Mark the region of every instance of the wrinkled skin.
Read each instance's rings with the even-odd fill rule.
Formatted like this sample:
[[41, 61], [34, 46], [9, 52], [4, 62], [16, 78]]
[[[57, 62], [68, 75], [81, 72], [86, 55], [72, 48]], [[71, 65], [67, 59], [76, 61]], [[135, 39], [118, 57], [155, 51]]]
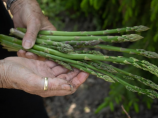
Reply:
[[[20, 27], [27, 28], [27, 31], [23, 39], [23, 43], [22, 44], [25, 49], [30, 49], [34, 44], [36, 40], [37, 35], [40, 29], [41, 30], [51, 30], [53, 31], [57, 29], [50, 23], [50, 22], [46, 16], [44, 16], [39, 6], [39, 5], [36, 0], [18, 0], [12, 4], [10, 10], [13, 16], [14, 27]], [[28, 52], [24, 54], [27, 56], [25, 57], [29, 57], [38, 58], [38, 56]]]
[[[72, 71], [68, 72], [68, 70], [51, 61], [45, 60], [47, 61], [41, 61], [19, 57], [10, 57], [0, 61], [0, 69], [1, 73], [0, 80], [0, 88], [2, 88], [19, 89], [29, 93], [38, 95], [43, 97], [58, 96], [62, 96], [74, 93], [79, 86], [85, 81], [88, 76], [88, 74], [84, 72], [78, 71], [80, 70], [75, 69]], [[44, 92], [44, 77], [48, 77], [48, 90]]]
[[[17, 53], [19, 57], [13, 57], [7, 58], [1, 61], [0, 66], [0, 88], [10, 88], [23, 90], [29, 93], [38, 95], [44, 97], [56, 96], [60, 96], [67, 95], [72, 93], [87, 79], [88, 75], [88, 74], [84, 72], [80, 72], [79, 70], [75, 69], [71, 72], [55, 63], [50, 61], [48, 61], [44, 58], [38, 56], [26, 51], [21, 50]], [[36, 0], [16, 0], [11, 6], [10, 10], [13, 16], [13, 20], [15, 28], [16, 27], [22, 27], [27, 28], [27, 31], [23, 39], [23, 43], [22, 44], [25, 49], [27, 49], [31, 48], [34, 44], [39, 30], [56, 30], [55, 28], [48, 20], [43, 14]], [[49, 87], [47, 91], [43, 91], [44, 83], [44, 77], [49, 77], [48, 81], [49, 83]], [[37, 61], [39, 60], [44, 60], [42, 61]], [[30, 59], [25, 59], [28, 58]], [[72, 87], [69, 86], [71, 85]], [[73, 91], [72, 89], [73, 86]]]
[[39, 5], [36, 0], [18, 0], [12, 4], [11, 9], [10, 9], [13, 16], [13, 20], [15, 28], [16, 27], [22, 27], [27, 28], [27, 31], [25, 37], [23, 39], [23, 45], [25, 49], [27, 49], [31, 48], [34, 44], [39, 30], [56, 30], [54, 26], [49, 22], [48, 18], [44, 16], [39, 6]]

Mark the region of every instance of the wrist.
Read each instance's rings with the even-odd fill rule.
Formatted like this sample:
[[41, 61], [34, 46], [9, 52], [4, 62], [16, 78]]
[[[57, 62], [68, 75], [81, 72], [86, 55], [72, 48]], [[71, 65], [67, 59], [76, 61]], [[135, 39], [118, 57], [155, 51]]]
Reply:
[[5, 72], [6, 74], [5, 64], [5, 60], [0, 60], [0, 88], [7, 88], [6, 79], [6, 75]]

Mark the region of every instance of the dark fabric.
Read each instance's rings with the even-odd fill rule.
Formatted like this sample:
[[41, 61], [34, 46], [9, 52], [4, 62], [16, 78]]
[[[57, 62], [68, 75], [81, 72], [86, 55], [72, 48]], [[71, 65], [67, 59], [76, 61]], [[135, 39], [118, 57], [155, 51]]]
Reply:
[[[48, 117], [43, 104], [43, 100], [41, 97], [34, 95], [32, 95], [20, 90], [8, 89], [0, 89], [0, 118], [48, 118]], [[1, 0], [0, 1], [0, 34], [4, 34], [8, 35], [9, 34], [9, 30], [12, 26], [13, 28], [13, 23], [10, 17]], [[13, 53], [7, 52], [7, 50], [2, 49], [1, 45], [0, 48], [0, 59], [3, 59], [10, 56], [16, 56], [16, 53]]]

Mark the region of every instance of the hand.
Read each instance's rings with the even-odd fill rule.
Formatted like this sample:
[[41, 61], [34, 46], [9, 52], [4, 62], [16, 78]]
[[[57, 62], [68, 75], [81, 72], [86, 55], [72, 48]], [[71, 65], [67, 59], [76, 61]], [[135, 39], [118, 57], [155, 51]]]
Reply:
[[[62, 67], [51, 61], [44, 61], [46, 62], [23, 58], [19, 57], [10, 57], [5, 59], [4, 59], [0, 66], [1, 66], [1, 80], [0, 84], [3, 83], [1, 86], [4, 88], [11, 88], [23, 90], [29, 93], [38, 95], [44, 97], [57, 96], [61, 96], [70, 94], [76, 91], [77, 88], [87, 79], [88, 75], [87, 73], [79, 71], [80, 70], [75, 69], [67, 74], [68, 70]], [[44, 77], [48, 77], [48, 90], [44, 92]], [[73, 87], [73, 91], [71, 91], [71, 89], [70, 85], [74, 86]]]
[[[13, 16], [13, 20], [15, 28], [16, 27], [22, 27], [27, 28], [27, 31], [23, 39], [23, 43], [22, 44], [25, 49], [30, 49], [34, 44], [36, 40], [37, 35], [40, 29], [41, 30], [51, 30], [53, 31], [57, 29], [49, 22], [48, 18], [44, 16], [39, 6], [39, 5], [36, 0], [18, 0], [12, 4], [10, 9]], [[30, 53], [25, 53], [26, 57], [29, 56], [29, 57], [34, 56], [36, 56], [37, 59], [39, 57]], [[21, 53], [20, 51], [19, 53]], [[21, 55], [23, 55], [22, 53]]]

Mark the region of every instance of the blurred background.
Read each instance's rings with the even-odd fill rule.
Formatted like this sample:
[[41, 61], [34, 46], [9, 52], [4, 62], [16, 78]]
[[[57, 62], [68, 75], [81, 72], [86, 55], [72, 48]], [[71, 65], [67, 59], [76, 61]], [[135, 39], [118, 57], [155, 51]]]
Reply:
[[[43, 12], [49, 19], [52, 23], [58, 30], [71, 31], [82, 31], [101, 30], [108, 29], [125, 27], [130, 26], [143, 25], [147, 26], [151, 29], [140, 34], [145, 38], [135, 43], [131, 43], [113, 44], [116, 46], [138, 49], [143, 49], [158, 52], [158, 21], [158, 0], [36, 0], [38, 1]], [[124, 113], [123, 109], [125, 109], [132, 118], [158, 118], [158, 100], [153, 100], [146, 96], [136, 93], [131, 92], [127, 90], [119, 84], [111, 84], [93, 76], [90, 76], [86, 82], [72, 95], [61, 97], [53, 97], [44, 99], [46, 108], [50, 118], [125, 118], [129, 117]], [[148, 73], [148, 72], [137, 69], [131, 66], [126, 66], [114, 65], [120, 68], [149, 79], [158, 84], [158, 78]], [[158, 66], [158, 60], [154, 59], [149, 59], [144, 57], [124, 54], [116, 52], [109, 52], [105, 50], [99, 50], [103, 53], [109, 55], [122, 55], [127, 57], [131, 56], [140, 59], [145, 59], [154, 64]], [[143, 85], [131, 80], [131, 84], [135, 84], [143, 88], [147, 88]]]

